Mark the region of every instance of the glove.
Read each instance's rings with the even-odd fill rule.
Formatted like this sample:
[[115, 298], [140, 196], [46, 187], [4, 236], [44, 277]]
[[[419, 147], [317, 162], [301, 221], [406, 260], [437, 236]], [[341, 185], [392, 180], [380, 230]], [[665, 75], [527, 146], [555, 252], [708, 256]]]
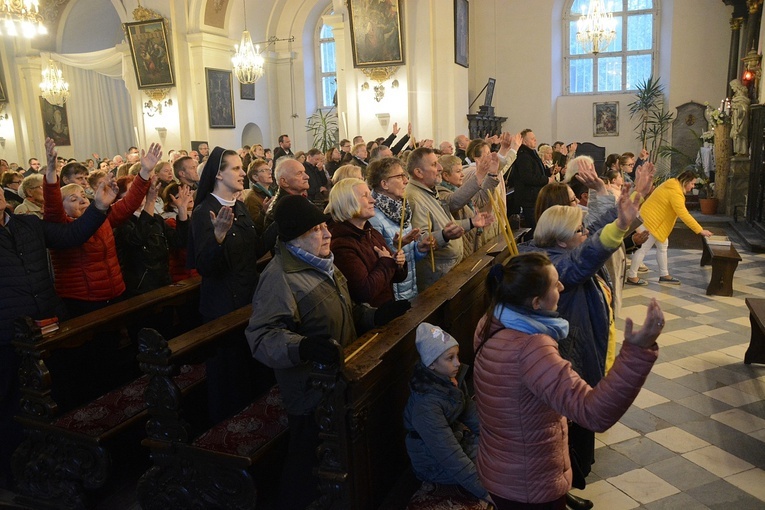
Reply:
[[411, 303], [407, 300], [391, 300], [378, 307], [374, 315], [374, 326], [379, 327], [385, 325], [394, 319], [404, 314], [407, 310], [411, 308]]
[[299, 353], [301, 360], [308, 361], [314, 361], [325, 365], [329, 365], [337, 362], [339, 358], [338, 344], [328, 335], [319, 335], [304, 338], [299, 345]]

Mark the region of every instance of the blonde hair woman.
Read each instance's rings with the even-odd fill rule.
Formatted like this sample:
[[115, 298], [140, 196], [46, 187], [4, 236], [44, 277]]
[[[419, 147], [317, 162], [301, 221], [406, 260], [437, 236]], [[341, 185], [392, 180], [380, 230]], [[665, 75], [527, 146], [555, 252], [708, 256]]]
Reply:
[[392, 253], [386, 244], [384, 237], [367, 221], [375, 215], [375, 201], [367, 184], [360, 179], [350, 178], [341, 181], [332, 188], [325, 212], [331, 215], [334, 221], [328, 226], [332, 235], [331, 250], [335, 258], [335, 264], [347, 278], [351, 297], [357, 302], [362, 302], [377, 307], [394, 300], [393, 283], [403, 282], [407, 275], [407, 268], [404, 250]]
[[346, 164], [339, 167], [335, 172], [332, 177], [332, 182], [334, 186], [339, 182], [344, 179], [351, 178], [355, 178], [360, 180], [363, 178], [361, 170], [359, 166], [350, 164]]

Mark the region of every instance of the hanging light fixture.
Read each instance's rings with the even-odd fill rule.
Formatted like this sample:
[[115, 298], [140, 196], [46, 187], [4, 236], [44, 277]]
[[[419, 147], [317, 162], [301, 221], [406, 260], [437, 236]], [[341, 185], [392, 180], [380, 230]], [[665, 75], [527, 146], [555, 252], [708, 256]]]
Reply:
[[0, 0], [0, 35], [17, 36], [20, 34], [26, 38], [32, 38], [36, 35], [44, 35], [48, 33], [46, 28], [43, 23], [43, 19], [39, 12], [39, 0]]
[[591, 0], [589, 6], [587, 15], [581, 17], [577, 23], [577, 30], [576, 38], [579, 43], [586, 49], [591, 46], [591, 53], [596, 55], [613, 41], [616, 35], [615, 26], [615, 20], [610, 12], [605, 12], [605, 8], [602, 0]]
[[245, 84], [250, 84], [254, 83], [264, 75], [264, 59], [260, 54], [259, 48], [253, 45], [249, 31], [247, 29], [246, 6], [247, 0], [243, 1], [245, 30], [243, 31], [240, 44], [235, 46], [236, 53], [232, 58], [233, 69], [240, 83]]
[[69, 96], [69, 84], [63, 80], [62, 72], [50, 58], [48, 67], [42, 70], [42, 75], [43, 79], [40, 84], [41, 94], [44, 99], [52, 105], [61, 106], [66, 102]]

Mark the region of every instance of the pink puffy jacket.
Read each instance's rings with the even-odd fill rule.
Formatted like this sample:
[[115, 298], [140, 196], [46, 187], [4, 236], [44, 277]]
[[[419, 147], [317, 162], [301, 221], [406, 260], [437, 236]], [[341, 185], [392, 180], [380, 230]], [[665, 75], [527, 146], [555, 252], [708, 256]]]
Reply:
[[[573, 371], [569, 362], [560, 357], [556, 343], [551, 337], [541, 334], [531, 335], [504, 328], [494, 319], [492, 326], [494, 333], [480, 350], [474, 362], [474, 384], [481, 429], [477, 467], [481, 481], [489, 492], [511, 501], [534, 503], [550, 502], [564, 495], [571, 488], [572, 474], [567, 443], [567, 424], [563, 414], [582, 426], [598, 432], [607, 430], [624, 414], [634, 400], [658, 356], [658, 348], [643, 349], [625, 342], [609, 374], [593, 389]], [[481, 342], [479, 334], [483, 331], [484, 317], [479, 324], [474, 341], [475, 349]]]

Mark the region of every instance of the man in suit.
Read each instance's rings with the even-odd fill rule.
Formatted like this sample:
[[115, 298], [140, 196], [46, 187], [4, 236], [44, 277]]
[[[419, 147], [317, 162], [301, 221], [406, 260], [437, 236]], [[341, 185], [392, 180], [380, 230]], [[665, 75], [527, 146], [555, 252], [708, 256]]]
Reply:
[[291, 140], [287, 134], [283, 134], [279, 136], [278, 141], [279, 147], [275, 148], [273, 154], [273, 162], [274, 168], [280, 158], [287, 156], [294, 157], [293, 153], [291, 150]]

